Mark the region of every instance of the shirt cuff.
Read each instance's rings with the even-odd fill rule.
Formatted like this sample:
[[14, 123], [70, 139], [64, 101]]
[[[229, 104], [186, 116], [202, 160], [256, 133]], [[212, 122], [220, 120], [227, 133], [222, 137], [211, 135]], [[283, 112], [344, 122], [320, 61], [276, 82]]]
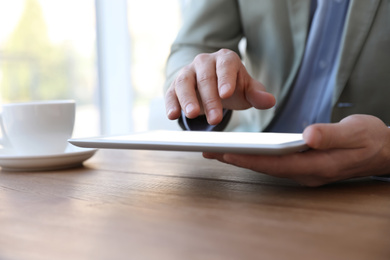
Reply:
[[232, 110], [223, 109], [223, 118], [221, 122], [219, 124], [215, 125], [211, 125], [207, 123], [207, 119], [205, 115], [200, 116], [196, 117], [198, 118], [190, 119], [185, 116], [183, 110], [181, 116], [178, 121], [178, 122], [180, 126], [183, 130], [194, 131], [223, 131], [226, 127], [232, 115]]

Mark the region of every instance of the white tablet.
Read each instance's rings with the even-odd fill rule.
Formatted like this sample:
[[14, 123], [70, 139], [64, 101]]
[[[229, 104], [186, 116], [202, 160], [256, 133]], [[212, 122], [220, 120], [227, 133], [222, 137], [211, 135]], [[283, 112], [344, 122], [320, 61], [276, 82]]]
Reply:
[[227, 153], [261, 154], [278, 155], [302, 151], [308, 149], [301, 134], [277, 133], [234, 132], [173, 131], [159, 130], [146, 132], [134, 133], [128, 135], [114, 136], [104, 136], [92, 138], [70, 139], [69, 142], [74, 145], [87, 148], [127, 149], [158, 150], [210, 152]]

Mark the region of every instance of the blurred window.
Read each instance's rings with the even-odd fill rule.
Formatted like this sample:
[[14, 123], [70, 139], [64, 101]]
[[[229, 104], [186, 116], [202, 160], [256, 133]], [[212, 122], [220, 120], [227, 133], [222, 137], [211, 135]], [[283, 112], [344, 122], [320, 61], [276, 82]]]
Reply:
[[177, 128], [177, 123], [166, 120], [163, 98], [164, 71], [171, 44], [177, 34], [181, 21], [181, 7], [185, 0], [52, 0], [0, 0], [0, 104], [35, 100], [74, 99], [77, 103], [77, 110], [74, 137], [121, 133], [125, 131], [142, 131], [150, 129]]
[[7, 0], [0, 0], [0, 103], [22, 102], [34, 100], [75, 99], [77, 103], [77, 111], [74, 135], [79, 136], [99, 134], [99, 113], [96, 104], [97, 85], [96, 76], [95, 6], [93, 0]]
[[132, 55], [131, 69], [132, 81], [135, 99], [133, 112], [134, 128], [136, 131], [140, 131], [152, 129], [174, 129], [178, 128], [177, 123], [170, 121], [166, 118], [163, 100], [163, 87], [165, 79], [165, 63], [170, 51], [171, 44], [175, 38], [181, 24], [181, 7], [185, 1], [183, 0], [127, 0], [128, 4], [128, 21], [131, 41]]

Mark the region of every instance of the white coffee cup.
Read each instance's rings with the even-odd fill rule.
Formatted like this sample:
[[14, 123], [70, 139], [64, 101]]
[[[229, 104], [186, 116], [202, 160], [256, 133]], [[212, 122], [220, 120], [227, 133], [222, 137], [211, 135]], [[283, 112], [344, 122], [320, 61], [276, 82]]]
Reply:
[[63, 153], [68, 145], [67, 141], [72, 135], [75, 118], [75, 101], [71, 100], [55, 100], [51, 101], [45, 101], [21, 103], [4, 104], [0, 120], [3, 135], [0, 142], [4, 148], [9, 150], [18, 155], [47, 155]]

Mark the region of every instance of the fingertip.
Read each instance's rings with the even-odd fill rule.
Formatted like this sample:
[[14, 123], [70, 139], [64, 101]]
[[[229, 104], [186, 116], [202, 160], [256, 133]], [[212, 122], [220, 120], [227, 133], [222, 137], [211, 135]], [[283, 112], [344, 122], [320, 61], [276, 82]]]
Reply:
[[200, 110], [199, 106], [196, 105], [192, 103], [190, 103], [185, 106], [184, 110], [186, 117], [192, 119], [197, 117], [198, 115], [199, 117]]
[[213, 153], [207, 152], [203, 152], [202, 155], [204, 158], [209, 159], [214, 159], [215, 157], [214, 158]]
[[178, 118], [179, 118], [181, 111], [180, 105], [175, 95], [174, 96], [172, 91], [168, 91], [165, 97], [165, 104], [166, 114], [169, 120], [174, 120]]
[[216, 160], [221, 161], [219, 162], [224, 162], [223, 158], [224, 154], [212, 152], [203, 152], [203, 157], [207, 159]]
[[266, 92], [267, 95], [268, 93], [267, 102], [268, 100], [268, 104], [265, 104], [270, 108], [272, 107], [275, 106], [276, 102], [276, 100], [275, 96], [270, 93]]
[[179, 109], [169, 108], [166, 113], [168, 118], [168, 119], [173, 120], [178, 119], [180, 116], [180, 111]]
[[221, 111], [217, 109], [213, 109], [207, 113], [207, 120], [210, 125], [216, 125], [220, 123], [222, 121], [223, 115], [222, 111]]
[[258, 109], [268, 109], [273, 107], [276, 103], [276, 98], [270, 93], [260, 90], [250, 93], [248, 93], [247, 98], [247, 99], [251, 104], [254, 107]]
[[188, 104], [185, 108], [185, 112], [187, 115], [192, 114], [195, 109], [195, 106], [194, 105], [190, 103], [191, 104]]
[[219, 94], [220, 98], [225, 99], [230, 97], [234, 92], [234, 88], [232, 88], [232, 85], [228, 83], [221, 85], [219, 89]]

